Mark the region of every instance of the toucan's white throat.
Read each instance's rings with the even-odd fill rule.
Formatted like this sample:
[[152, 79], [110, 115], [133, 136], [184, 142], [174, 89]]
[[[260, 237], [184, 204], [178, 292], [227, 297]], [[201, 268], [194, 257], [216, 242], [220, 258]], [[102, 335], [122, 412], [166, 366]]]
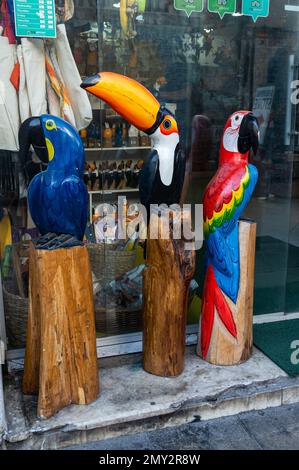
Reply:
[[169, 186], [172, 182], [174, 169], [175, 150], [179, 141], [179, 136], [176, 132], [169, 135], [165, 135], [161, 133], [160, 129], [159, 127], [151, 137], [152, 138], [153, 148], [157, 151], [159, 159], [159, 165], [160, 177], [162, 182], [165, 186]]

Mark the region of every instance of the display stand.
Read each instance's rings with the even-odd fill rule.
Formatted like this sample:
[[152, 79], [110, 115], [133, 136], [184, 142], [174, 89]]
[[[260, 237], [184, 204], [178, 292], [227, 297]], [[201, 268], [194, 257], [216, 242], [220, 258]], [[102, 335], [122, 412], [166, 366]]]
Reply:
[[143, 367], [148, 372], [160, 376], [178, 376], [184, 369], [185, 333], [189, 285], [195, 270], [195, 251], [191, 249], [186, 250], [185, 240], [181, 239], [174, 240], [172, 227], [168, 241], [162, 238], [168, 226], [168, 218], [160, 217], [156, 214], [152, 214], [149, 231], [158, 233], [157, 239], [147, 239], [147, 268], [144, 273], [144, 288]]
[[29, 273], [30, 277], [29, 294], [29, 313], [23, 389], [25, 394], [38, 394], [38, 417], [49, 418], [62, 408], [71, 404], [87, 404], [96, 399], [99, 393], [99, 384], [97, 366], [96, 341], [93, 299], [92, 281], [87, 248], [82, 246], [51, 251], [36, 250], [32, 243], [29, 252]]
[[[237, 331], [237, 338], [234, 338], [225, 328], [216, 312], [214, 324], [209, 349], [205, 360], [212, 364], [219, 365], [234, 365], [242, 363], [249, 359], [252, 353], [253, 339], [253, 306], [254, 284], [255, 249], [256, 241], [256, 223], [248, 221], [239, 221], [239, 228], [240, 271], [240, 284], [238, 298], [235, 305], [226, 295], [225, 298], [233, 314]], [[201, 356], [200, 334], [197, 352]]]

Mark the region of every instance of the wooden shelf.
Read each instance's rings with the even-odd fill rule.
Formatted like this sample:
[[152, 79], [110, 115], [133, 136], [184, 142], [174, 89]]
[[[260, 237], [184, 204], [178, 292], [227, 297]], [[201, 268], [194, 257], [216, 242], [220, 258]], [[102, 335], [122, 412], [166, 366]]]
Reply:
[[93, 191], [88, 191], [89, 199], [89, 209], [90, 215], [89, 213], [90, 222], [92, 222], [93, 218], [93, 208], [97, 206], [100, 202], [96, 202], [93, 198], [93, 196], [99, 195], [106, 196], [118, 194], [126, 194], [130, 193], [137, 194], [133, 197], [136, 197], [139, 190], [139, 188], [128, 188], [126, 189], [105, 190]]
[[113, 151], [117, 151], [122, 150], [127, 151], [134, 150], [132, 151], [143, 150], [149, 150], [153, 147], [147, 146], [139, 146], [137, 147], [111, 147], [106, 148], [102, 147], [96, 148], [85, 148], [83, 149], [87, 152], [96, 152]]
[[92, 195], [95, 194], [109, 194], [122, 193], [133, 192], [137, 192], [140, 190], [137, 188], [128, 188], [126, 189], [106, 190], [92, 191], [90, 191], [87, 193]]

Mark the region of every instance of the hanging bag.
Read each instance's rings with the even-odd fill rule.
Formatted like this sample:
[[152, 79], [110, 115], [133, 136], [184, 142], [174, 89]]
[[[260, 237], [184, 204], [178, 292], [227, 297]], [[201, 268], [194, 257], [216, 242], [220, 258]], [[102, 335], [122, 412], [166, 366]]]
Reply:
[[57, 34], [56, 47], [58, 63], [63, 80], [66, 86], [73, 111], [75, 116], [76, 126], [78, 130], [86, 128], [90, 123], [92, 119], [92, 111], [89, 99], [86, 92], [79, 87], [82, 81], [75, 62], [69, 43], [64, 23], [57, 26]]
[[17, 93], [10, 79], [16, 63], [16, 46], [9, 43], [8, 37], [0, 37], [0, 149], [11, 151], [17, 151], [19, 148], [18, 144], [19, 114]]
[[24, 63], [23, 56], [23, 52], [22, 45], [17, 45], [17, 54], [19, 66], [20, 75], [19, 80], [19, 106], [20, 116], [21, 122], [23, 122], [32, 115], [31, 114], [28, 93], [26, 79]]
[[47, 113], [46, 86], [46, 73], [45, 58], [44, 43], [42, 39], [39, 39], [21, 38], [24, 66], [27, 88], [29, 101], [31, 112], [33, 116], [39, 116]]

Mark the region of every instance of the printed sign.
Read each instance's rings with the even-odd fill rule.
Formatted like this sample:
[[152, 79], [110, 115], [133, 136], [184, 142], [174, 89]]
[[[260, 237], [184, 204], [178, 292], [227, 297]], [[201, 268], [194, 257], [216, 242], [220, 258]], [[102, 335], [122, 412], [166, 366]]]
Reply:
[[271, 115], [271, 111], [274, 97], [275, 87], [273, 86], [268, 86], [264, 87], [257, 87], [252, 113], [257, 117], [259, 123], [260, 131], [260, 144], [263, 145], [265, 140], [266, 133], [268, 128]]
[[176, 10], [180, 10], [185, 11], [188, 17], [194, 12], [202, 12], [203, 10], [204, 4], [204, 0], [174, 0], [174, 7]]
[[51, 38], [56, 38], [56, 28], [55, 5], [55, 0], [14, 0], [15, 25], [17, 37], [28, 37]]
[[223, 18], [225, 14], [232, 14], [236, 12], [236, 0], [208, 0], [208, 10], [209, 12], [218, 13], [221, 19]]
[[269, 15], [270, 4], [270, 0], [242, 0], [242, 14], [247, 16], [251, 16], [252, 17], [254, 22], [256, 22], [259, 17], [268, 17]]

